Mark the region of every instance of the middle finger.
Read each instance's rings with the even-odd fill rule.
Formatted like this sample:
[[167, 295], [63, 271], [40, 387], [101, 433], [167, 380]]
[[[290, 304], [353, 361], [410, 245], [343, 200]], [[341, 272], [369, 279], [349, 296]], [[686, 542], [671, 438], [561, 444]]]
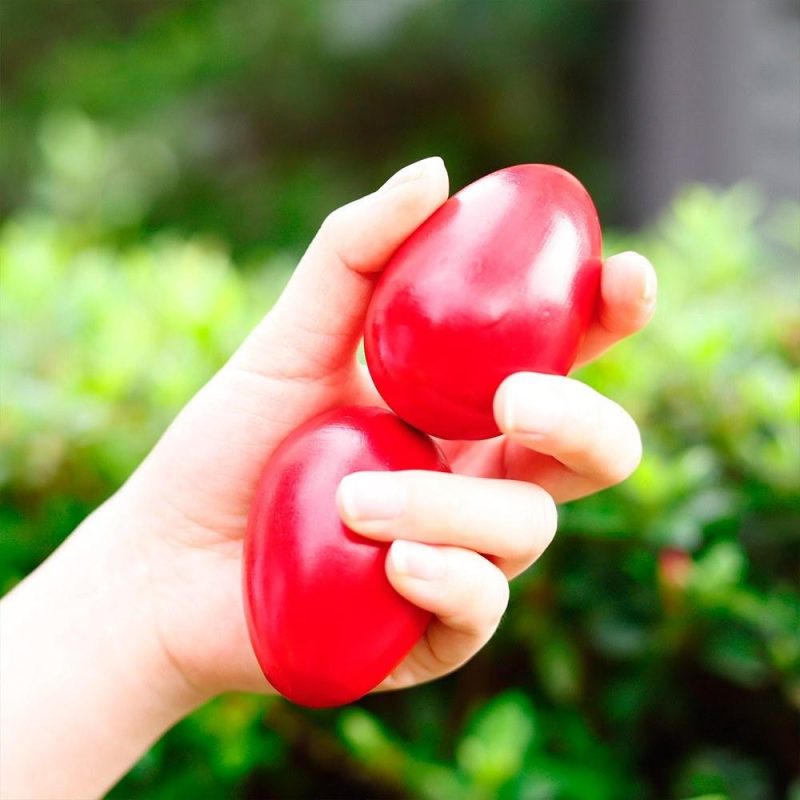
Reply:
[[518, 481], [478, 478], [452, 474], [413, 470], [393, 472], [361, 472], [348, 475], [341, 481], [337, 495], [337, 503], [342, 520], [355, 532], [377, 540], [405, 539], [426, 543], [462, 547], [491, 557], [509, 578], [521, 573], [543, 552], [554, 536], [558, 513], [552, 498], [538, 486]]

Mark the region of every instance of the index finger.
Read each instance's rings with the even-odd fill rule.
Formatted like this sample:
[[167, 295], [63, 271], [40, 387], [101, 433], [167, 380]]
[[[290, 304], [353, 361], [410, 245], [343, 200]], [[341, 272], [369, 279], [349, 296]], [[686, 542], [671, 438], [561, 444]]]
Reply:
[[621, 340], [635, 333], [646, 325], [654, 314], [657, 294], [657, 279], [655, 271], [649, 260], [639, 253], [628, 251], [609, 257], [602, 266], [600, 298], [595, 317], [583, 343], [577, 359], [576, 367], [589, 362]]

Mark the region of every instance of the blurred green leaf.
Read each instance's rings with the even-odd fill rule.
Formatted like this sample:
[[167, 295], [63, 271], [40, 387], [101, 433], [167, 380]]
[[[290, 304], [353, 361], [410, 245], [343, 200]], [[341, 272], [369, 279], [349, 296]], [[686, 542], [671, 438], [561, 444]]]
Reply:
[[488, 790], [496, 790], [520, 771], [527, 749], [536, 739], [538, 731], [536, 714], [527, 696], [521, 692], [512, 690], [504, 693], [492, 700], [476, 712], [458, 744], [456, 758], [459, 767], [478, 786]]
[[768, 780], [765, 769], [755, 762], [732, 751], [716, 749], [704, 751], [695, 756], [685, 765], [677, 783], [675, 797], [691, 797], [695, 795], [720, 795], [729, 800], [758, 800], [771, 796], [768, 786]]

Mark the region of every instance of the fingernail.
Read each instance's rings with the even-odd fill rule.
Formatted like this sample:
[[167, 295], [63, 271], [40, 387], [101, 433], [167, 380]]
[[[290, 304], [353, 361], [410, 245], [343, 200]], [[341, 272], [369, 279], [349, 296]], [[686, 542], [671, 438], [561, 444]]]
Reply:
[[364, 521], [375, 521], [390, 520], [398, 517], [405, 511], [407, 500], [406, 491], [401, 481], [390, 473], [373, 473], [366, 472], [350, 474], [344, 477], [339, 486], [339, 498], [342, 509], [350, 519]]
[[655, 301], [657, 293], [657, 277], [654, 269], [651, 263], [645, 259], [645, 278], [642, 296], [642, 300], [649, 305]]
[[443, 168], [443, 161], [439, 156], [434, 156], [413, 163], [401, 169], [380, 187], [379, 191], [382, 192], [408, 182], [419, 179], [424, 174], [435, 165], [441, 165]]
[[391, 546], [389, 553], [391, 564], [395, 572], [421, 580], [432, 580], [443, 576], [445, 569], [445, 564], [443, 556], [437, 548], [421, 543], [402, 540], [396, 540]]
[[505, 387], [504, 412], [504, 426], [506, 431], [534, 435], [545, 435], [552, 432], [563, 417], [563, 411], [559, 398], [547, 384], [548, 382], [536, 380], [532, 375], [530, 379], [511, 380]]

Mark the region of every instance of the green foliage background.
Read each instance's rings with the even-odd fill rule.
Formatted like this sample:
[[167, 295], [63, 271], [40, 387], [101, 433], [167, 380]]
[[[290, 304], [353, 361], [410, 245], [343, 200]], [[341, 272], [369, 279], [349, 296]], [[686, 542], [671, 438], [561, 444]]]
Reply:
[[[183, 403], [209, 377], [278, 294], [304, 244], [327, 210], [375, 186], [402, 163], [435, 152], [445, 155], [455, 187], [504, 164], [535, 160], [562, 163], [582, 178], [612, 221], [620, 188], [602, 127], [585, 123], [602, 117], [621, 11], [616, 3], [500, 2], [490, 16], [486, 2], [189, 2], [167, 5], [120, 1], [103, 3], [6, 3], [4, 9], [4, 124], [0, 130], [2, 404], [0, 424], [0, 585], [7, 590], [46, 556], [90, 510], [123, 481]], [[797, 491], [800, 474], [800, 314], [797, 307], [798, 209], [764, 206], [754, 189], [742, 186], [722, 192], [693, 185], [649, 229], [635, 233], [607, 232], [607, 249], [639, 248], [657, 264], [662, 295], [652, 327], [582, 372], [580, 376], [630, 409], [642, 426], [646, 455], [640, 470], [621, 487], [562, 508], [560, 534], [547, 556], [513, 585], [511, 607], [496, 638], [468, 667], [441, 682], [332, 711], [308, 712], [275, 699], [233, 695], [216, 700], [168, 733], [111, 795], [122, 798], [420, 797], [435, 800], [557, 800], [668, 797], [797, 798], [800, 690], [800, 504]]]

